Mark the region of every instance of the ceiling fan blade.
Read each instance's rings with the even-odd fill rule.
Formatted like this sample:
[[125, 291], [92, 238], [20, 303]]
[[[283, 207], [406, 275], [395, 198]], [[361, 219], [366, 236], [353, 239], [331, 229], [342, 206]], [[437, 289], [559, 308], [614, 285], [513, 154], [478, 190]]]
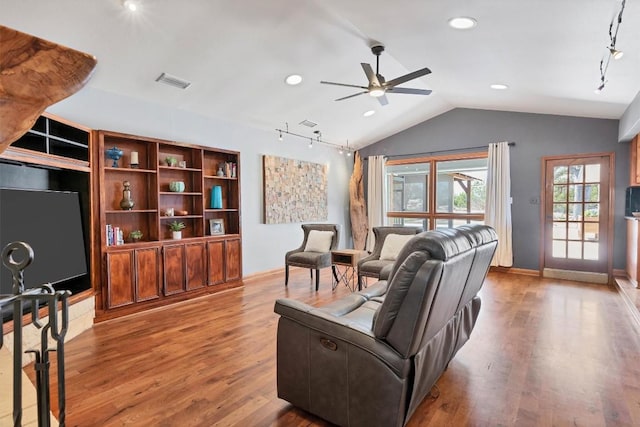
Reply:
[[423, 69], [415, 71], [411, 73], [405, 75], [386, 82], [384, 85], [386, 87], [392, 87], [414, 79], [432, 73], [428, 68], [423, 68]]
[[380, 86], [380, 85], [379, 81], [370, 64], [366, 63], [361, 63], [361, 65], [366, 75], [370, 85]]
[[332, 82], [324, 81], [319, 82], [322, 84], [336, 85], [339, 86], [351, 87], [363, 89], [369, 89], [366, 87], [357, 85], [347, 84]]
[[396, 87], [392, 88], [389, 88], [385, 91], [388, 93], [413, 94], [418, 95], [428, 95], [432, 93], [432, 90], [417, 89], [409, 88], [401, 88]]
[[367, 93], [367, 91], [363, 91], [365, 92], [361, 92], [344, 97], [336, 99], [335, 100], [335, 101], [339, 101], [347, 99]]
[[388, 104], [388, 100], [386, 96], [387, 95], [383, 95], [379, 97], [377, 97], [377, 98], [379, 102], [382, 106], [384, 106]]

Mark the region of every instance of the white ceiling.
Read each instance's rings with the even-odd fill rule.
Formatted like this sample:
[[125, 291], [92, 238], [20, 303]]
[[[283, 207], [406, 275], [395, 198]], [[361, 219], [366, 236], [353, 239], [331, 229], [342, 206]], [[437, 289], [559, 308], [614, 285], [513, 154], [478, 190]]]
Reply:
[[[0, 24], [95, 55], [99, 63], [89, 85], [94, 88], [269, 130], [289, 126], [290, 131], [314, 137], [312, 130], [297, 124], [306, 118], [317, 123], [325, 141], [362, 147], [456, 107], [515, 111], [619, 119], [640, 89], [640, 2], [627, 1], [616, 45], [626, 53], [622, 59], [610, 63], [605, 90], [597, 96], [593, 90], [599, 85], [599, 62], [607, 51], [609, 24], [620, 8], [620, 0], [419, 0], [380, 1], [376, 0], [142, 0], [141, 10], [134, 17], [123, 9], [119, 0], [0, 0]], [[380, 71], [388, 80], [427, 66], [433, 73], [401, 86], [434, 90], [430, 96], [388, 94], [389, 104], [383, 107], [368, 94], [335, 103], [334, 99], [356, 93], [357, 89], [319, 84], [320, 80], [367, 85], [360, 63], [365, 61], [375, 67], [375, 58], [368, 48], [374, 40], [387, 46], [380, 60]], [[193, 82], [186, 91], [154, 82], [163, 71]], [[447, 19], [460, 15], [476, 17], [478, 24], [474, 29], [463, 31], [448, 28]], [[290, 73], [302, 74], [304, 81], [297, 87], [286, 86], [283, 79]], [[510, 88], [507, 92], [489, 89], [490, 83], [506, 83]], [[375, 108], [376, 115], [365, 119], [361, 114]]]

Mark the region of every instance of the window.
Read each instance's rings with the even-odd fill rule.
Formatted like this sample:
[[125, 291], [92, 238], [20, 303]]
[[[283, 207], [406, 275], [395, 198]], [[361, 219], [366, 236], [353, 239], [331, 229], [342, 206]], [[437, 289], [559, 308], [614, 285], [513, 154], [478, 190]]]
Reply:
[[486, 190], [487, 164], [487, 153], [474, 153], [455, 156], [445, 156], [415, 159], [392, 160], [387, 162], [385, 172], [387, 189], [386, 198], [387, 223], [392, 225], [419, 226], [424, 229], [447, 228], [469, 223], [482, 223], [484, 219], [484, 210]]

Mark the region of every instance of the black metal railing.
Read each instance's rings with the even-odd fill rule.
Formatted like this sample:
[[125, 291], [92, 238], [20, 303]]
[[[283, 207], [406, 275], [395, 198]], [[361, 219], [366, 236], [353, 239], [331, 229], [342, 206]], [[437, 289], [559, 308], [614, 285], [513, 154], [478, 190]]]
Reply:
[[[26, 349], [25, 353], [33, 353], [35, 358], [38, 427], [47, 427], [51, 425], [51, 401], [49, 369], [50, 365], [50, 352], [56, 352], [58, 395], [58, 421], [60, 426], [65, 426], [65, 391], [64, 368], [64, 338], [68, 329], [68, 300], [71, 293], [67, 291], [57, 291], [49, 284], [28, 290], [24, 290], [24, 270], [33, 260], [34, 254], [32, 249], [28, 244], [21, 242], [14, 242], [4, 248], [1, 255], [3, 263], [12, 272], [12, 295], [0, 295], [0, 317], [4, 308], [13, 305], [12, 319], [14, 340], [13, 357], [13, 417], [14, 427], [20, 427], [22, 423], [22, 364], [23, 342], [23, 313], [26, 306], [31, 306], [31, 323], [40, 330], [40, 349]], [[40, 308], [46, 308], [48, 317], [44, 320], [39, 317]], [[55, 344], [55, 348], [49, 348], [49, 337]], [[3, 335], [0, 333], [0, 349], [3, 344]]]

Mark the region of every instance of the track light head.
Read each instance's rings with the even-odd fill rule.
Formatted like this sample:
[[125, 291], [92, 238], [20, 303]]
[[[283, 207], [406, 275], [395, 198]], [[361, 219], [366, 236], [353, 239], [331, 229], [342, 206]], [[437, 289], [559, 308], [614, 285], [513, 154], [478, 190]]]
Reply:
[[623, 57], [624, 53], [623, 51], [619, 50], [618, 50], [614, 47], [612, 46], [608, 48], [612, 56], [615, 60], [617, 60]]

